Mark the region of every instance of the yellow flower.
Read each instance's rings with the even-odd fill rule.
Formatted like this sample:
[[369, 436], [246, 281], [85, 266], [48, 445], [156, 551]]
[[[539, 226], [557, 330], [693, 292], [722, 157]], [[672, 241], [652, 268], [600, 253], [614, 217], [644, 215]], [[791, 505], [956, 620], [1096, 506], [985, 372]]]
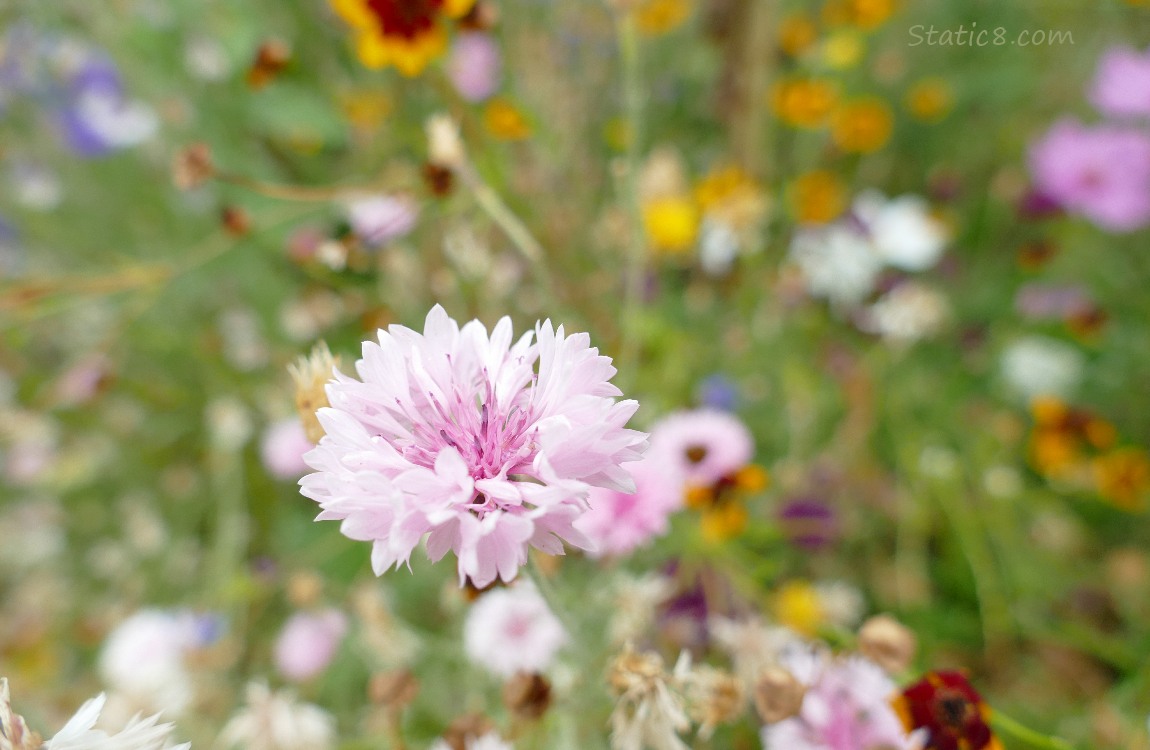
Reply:
[[1150, 462], [1145, 451], [1137, 448], [1122, 448], [1095, 458], [1092, 465], [1095, 482], [1100, 495], [1122, 510], [1135, 511], [1144, 509], [1150, 488]]
[[832, 34], [824, 41], [821, 51], [823, 61], [829, 68], [840, 70], [851, 68], [858, 64], [864, 54], [865, 46], [859, 34], [850, 30], [841, 30]]
[[796, 179], [791, 188], [789, 198], [795, 218], [801, 223], [826, 223], [838, 217], [845, 209], [847, 200], [846, 189], [837, 176], [827, 170], [816, 170], [807, 173]]
[[690, 15], [692, 6], [690, 0], [645, 0], [635, 10], [637, 27], [643, 32], [649, 35], [661, 35], [673, 30], [685, 22]]
[[817, 39], [817, 28], [806, 14], [795, 14], [789, 16], [782, 21], [779, 32], [779, 45], [784, 54], [793, 57], [797, 57], [811, 47]]
[[773, 90], [772, 101], [775, 111], [783, 121], [795, 127], [816, 128], [824, 125], [838, 101], [838, 90], [832, 82], [815, 79], [798, 78], [780, 81]]
[[433, 60], [442, 54], [446, 47], [447, 35], [443, 21], [461, 17], [471, 10], [476, 0], [330, 0], [332, 7], [356, 32], [355, 47], [360, 61], [369, 68], [381, 68], [391, 65], [407, 76], [416, 76]]
[[905, 106], [912, 116], [926, 122], [936, 122], [946, 117], [953, 107], [953, 92], [950, 86], [944, 79], [935, 77], [923, 79], [914, 84], [907, 92], [905, 98]]
[[846, 152], [867, 153], [880, 149], [889, 141], [893, 127], [893, 115], [885, 102], [877, 98], [865, 98], [842, 106], [834, 115], [832, 129], [832, 139], [839, 148]]
[[486, 129], [497, 139], [510, 141], [527, 139], [531, 134], [531, 127], [521, 111], [508, 100], [503, 98], [493, 99], [484, 109], [484, 121]]
[[780, 623], [803, 635], [814, 636], [825, 619], [825, 612], [818, 593], [812, 585], [805, 581], [790, 581], [779, 588], [773, 598], [773, 617]]
[[746, 528], [748, 517], [748, 512], [741, 502], [720, 502], [702, 511], [700, 526], [704, 540], [710, 543], [719, 543], [739, 536]]
[[699, 228], [700, 218], [698, 208], [692, 200], [686, 197], [672, 197], [655, 198], [645, 203], [642, 210], [645, 231], [653, 249], [664, 252], [677, 253], [689, 250], [695, 243]]

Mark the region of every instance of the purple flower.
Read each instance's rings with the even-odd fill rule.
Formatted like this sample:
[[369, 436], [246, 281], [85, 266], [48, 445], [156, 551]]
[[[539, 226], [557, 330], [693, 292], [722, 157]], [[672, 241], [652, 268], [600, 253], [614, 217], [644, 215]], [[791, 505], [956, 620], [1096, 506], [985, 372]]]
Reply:
[[1128, 47], [1111, 47], [1101, 58], [1090, 91], [1090, 101], [1103, 113], [1113, 117], [1150, 116], [1150, 47], [1142, 54]]
[[68, 100], [55, 117], [64, 142], [77, 154], [84, 157], [99, 157], [115, 151], [137, 145], [151, 138], [158, 128], [158, 119], [154, 111], [144, 103], [128, 99], [123, 89], [119, 74], [113, 63], [101, 54], [89, 54], [72, 73], [68, 83]]
[[1072, 119], [1062, 119], [1030, 150], [1030, 169], [1038, 189], [1063, 206], [1067, 211], [1084, 216], [1106, 231], [1125, 232], [1137, 229], [1150, 222], [1150, 136], [1136, 129], [1107, 125], [1087, 127]]
[[454, 86], [464, 99], [471, 102], [483, 101], [496, 92], [500, 85], [502, 60], [498, 44], [490, 34], [479, 32], [471, 32], [458, 35], [454, 41], [447, 65], [448, 74]]
[[800, 496], [787, 501], [780, 509], [777, 515], [779, 524], [784, 534], [792, 544], [807, 550], [816, 550], [831, 542], [837, 536], [838, 524], [834, 511], [827, 504], [812, 496]]
[[414, 228], [419, 209], [414, 200], [406, 196], [377, 195], [362, 197], [350, 202], [347, 207], [347, 216], [354, 234], [369, 246], [378, 247], [406, 235]]
[[567, 335], [547, 321], [513, 342], [511, 319], [503, 317], [490, 334], [477, 320], [460, 327], [438, 304], [427, 315], [423, 334], [396, 324], [379, 333], [379, 343], [365, 341], [356, 369], [361, 381], [338, 372], [326, 388], [331, 406], [317, 413], [326, 434], [305, 459], [316, 472], [301, 479], [302, 493], [322, 505], [318, 520], [340, 520], [346, 537], [373, 542], [372, 563], [376, 574], [405, 563], [426, 533], [429, 558], [439, 560], [450, 550], [457, 554], [460, 585], [468, 579], [480, 589], [498, 578], [509, 583], [526, 561], [529, 546], [550, 554], [563, 554], [563, 541], [587, 549], [591, 543], [572, 523], [587, 510], [587, 493], [592, 486], [634, 492], [634, 481], [622, 464], [640, 459], [647, 437], [625, 426], [639, 405], [633, 400], [615, 401], [621, 393], [610, 381], [616, 371], [582, 333]]
[[733, 412], [737, 408], [739, 400], [739, 391], [737, 383], [730, 378], [720, 373], [715, 373], [704, 379], [696, 388], [696, 398], [702, 407], [729, 412]]

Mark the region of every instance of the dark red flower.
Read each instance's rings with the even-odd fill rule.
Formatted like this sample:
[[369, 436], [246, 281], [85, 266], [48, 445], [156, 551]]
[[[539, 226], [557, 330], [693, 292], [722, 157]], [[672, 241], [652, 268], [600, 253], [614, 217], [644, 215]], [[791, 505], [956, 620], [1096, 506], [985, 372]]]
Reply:
[[908, 687], [894, 701], [894, 707], [909, 732], [918, 729], [926, 729], [929, 733], [926, 747], [930, 750], [1004, 750], [988, 725], [989, 709], [962, 673], [957, 671], [938, 671], [928, 673], [918, 682]]

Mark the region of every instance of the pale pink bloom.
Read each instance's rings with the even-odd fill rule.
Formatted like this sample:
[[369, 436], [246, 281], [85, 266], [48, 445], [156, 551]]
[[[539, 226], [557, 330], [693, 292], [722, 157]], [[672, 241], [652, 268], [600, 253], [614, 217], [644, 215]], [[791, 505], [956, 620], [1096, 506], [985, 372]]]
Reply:
[[1112, 47], [1101, 57], [1090, 92], [1091, 102], [1104, 114], [1117, 117], [1132, 116], [1150, 116], [1150, 48], [1141, 53], [1128, 47]]
[[922, 732], [908, 734], [889, 702], [898, 689], [878, 666], [860, 657], [832, 658], [825, 653], [803, 647], [783, 656], [782, 665], [807, 687], [799, 715], [764, 727], [762, 739], [765, 747], [771, 750], [921, 750], [926, 742]]
[[1063, 119], [1055, 124], [1047, 134], [1030, 149], [1030, 169], [1037, 188], [1069, 212], [1083, 215], [1104, 230], [1115, 232], [1132, 231], [1150, 223], [1150, 136], [1136, 129], [1106, 125], [1087, 127], [1072, 119]]
[[315, 446], [307, 438], [305, 430], [298, 417], [290, 417], [278, 421], [268, 426], [263, 435], [260, 447], [260, 454], [263, 465], [270, 475], [279, 479], [297, 479], [306, 473], [309, 467], [302, 457]]
[[420, 208], [411, 197], [400, 195], [374, 195], [361, 197], [347, 203], [347, 216], [353, 232], [362, 242], [373, 247], [382, 246], [409, 233], [414, 228]]
[[532, 546], [548, 554], [563, 554], [563, 541], [585, 549], [591, 544], [572, 524], [587, 509], [587, 492], [593, 486], [632, 491], [635, 484], [622, 464], [640, 459], [646, 436], [625, 426], [639, 405], [633, 400], [615, 401], [621, 392], [609, 382], [616, 371], [582, 333], [569, 335], [545, 321], [513, 343], [511, 319], [504, 317], [490, 334], [477, 320], [460, 327], [438, 304], [428, 313], [423, 334], [396, 324], [379, 333], [379, 343], [365, 342], [356, 369], [361, 381], [338, 372], [326, 388], [331, 406], [317, 412], [326, 436], [305, 458], [316, 471], [301, 480], [302, 493], [322, 505], [318, 520], [342, 520], [341, 530], [348, 538], [373, 542], [372, 563], [376, 574], [405, 563], [426, 533], [429, 558], [439, 560], [450, 550], [457, 554], [460, 585], [468, 578], [479, 588], [497, 579], [513, 580]]
[[710, 409], [701, 409], [674, 413], [662, 419], [652, 428], [649, 460], [654, 461], [666, 471], [680, 474], [688, 484], [709, 486], [745, 467], [752, 459], [754, 448], [752, 435], [742, 421], [727, 412]]
[[277, 669], [288, 679], [299, 682], [308, 680], [324, 671], [332, 660], [347, 630], [347, 619], [343, 612], [335, 609], [327, 609], [317, 612], [297, 612], [290, 617], [279, 634], [274, 649], [274, 658]]
[[185, 659], [201, 642], [196, 619], [189, 614], [155, 609], [142, 609], [121, 622], [110, 632], [101, 649], [98, 666], [101, 677], [116, 697], [141, 709], [178, 717], [192, 704], [193, 686]]
[[588, 497], [590, 508], [575, 522], [575, 527], [586, 535], [594, 546], [587, 553], [593, 557], [626, 554], [668, 531], [670, 515], [682, 506], [684, 494], [683, 479], [671, 468], [648, 459], [626, 465], [636, 482], [636, 492], [629, 493], [611, 489], [593, 488]]
[[463, 634], [465, 651], [473, 662], [502, 677], [508, 677], [518, 672], [543, 672], [551, 665], [557, 652], [567, 642], [567, 635], [562, 625], [533, 585], [526, 583], [509, 588], [498, 588], [485, 593], [473, 604], [466, 617]]
[[[496, 732], [489, 732], [477, 738], [468, 738], [465, 743], [465, 750], [514, 750], [513, 746], [504, 740]], [[445, 740], [440, 739], [431, 745], [429, 750], [452, 750], [452, 745], [448, 744]]]
[[502, 59], [498, 44], [490, 34], [482, 32], [467, 32], [456, 36], [447, 65], [448, 74], [455, 88], [464, 99], [471, 102], [478, 102], [488, 98], [497, 90], [500, 84]]

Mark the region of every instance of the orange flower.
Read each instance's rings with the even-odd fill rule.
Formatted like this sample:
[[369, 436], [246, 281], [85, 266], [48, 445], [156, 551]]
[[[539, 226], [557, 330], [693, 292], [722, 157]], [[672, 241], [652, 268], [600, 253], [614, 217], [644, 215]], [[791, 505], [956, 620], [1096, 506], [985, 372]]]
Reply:
[[824, 80], [799, 78], [780, 81], [773, 90], [772, 100], [775, 111], [783, 121], [795, 127], [806, 128], [818, 128], [825, 124], [838, 101], [838, 90], [833, 83]]
[[785, 54], [792, 57], [799, 56], [813, 45], [817, 38], [817, 26], [805, 15], [798, 14], [789, 16], [782, 21], [779, 32], [779, 41], [780, 47]]
[[948, 83], [944, 79], [938, 78], [926, 78], [915, 83], [907, 92], [905, 98], [905, 105], [910, 114], [917, 119], [927, 122], [936, 122], [944, 118], [952, 109], [954, 101], [953, 91]]
[[1092, 465], [1096, 486], [1100, 495], [1120, 509], [1128, 511], [1136, 511], [1145, 508], [1147, 495], [1150, 491], [1150, 462], [1145, 451], [1137, 448], [1122, 448], [1095, 458]]
[[845, 209], [847, 200], [846, 189], [837, 176], [827, 170], [816, 170], [800, 176], [792, 185], [789, 196], [795, 218], [801, 223], [826, 223], [838, 217]]
[[690, 0], [645, 0], [635, 10], [637, 27], [644, 33], [650, 35], [659, 35], [672, 31], [683, 23], [689, 18], [692, 6]]
[[832, 139], [839, 148], [846, 152], [867, 153], [881, 149], [889, 140], [893, 127], [893, 117], [889, 108], [883, 100], [876, 98], [865, 98], [845, 105], [836, 112], [833, 122]]
[[498, 98], [491, 101], [484, 110], [484, 121], [486, 129], [497, 139], [510, 141], [527, 139], [531, 134], [531, 127], [526, 118], [518, 108], [508, 100], [502, 98]]

